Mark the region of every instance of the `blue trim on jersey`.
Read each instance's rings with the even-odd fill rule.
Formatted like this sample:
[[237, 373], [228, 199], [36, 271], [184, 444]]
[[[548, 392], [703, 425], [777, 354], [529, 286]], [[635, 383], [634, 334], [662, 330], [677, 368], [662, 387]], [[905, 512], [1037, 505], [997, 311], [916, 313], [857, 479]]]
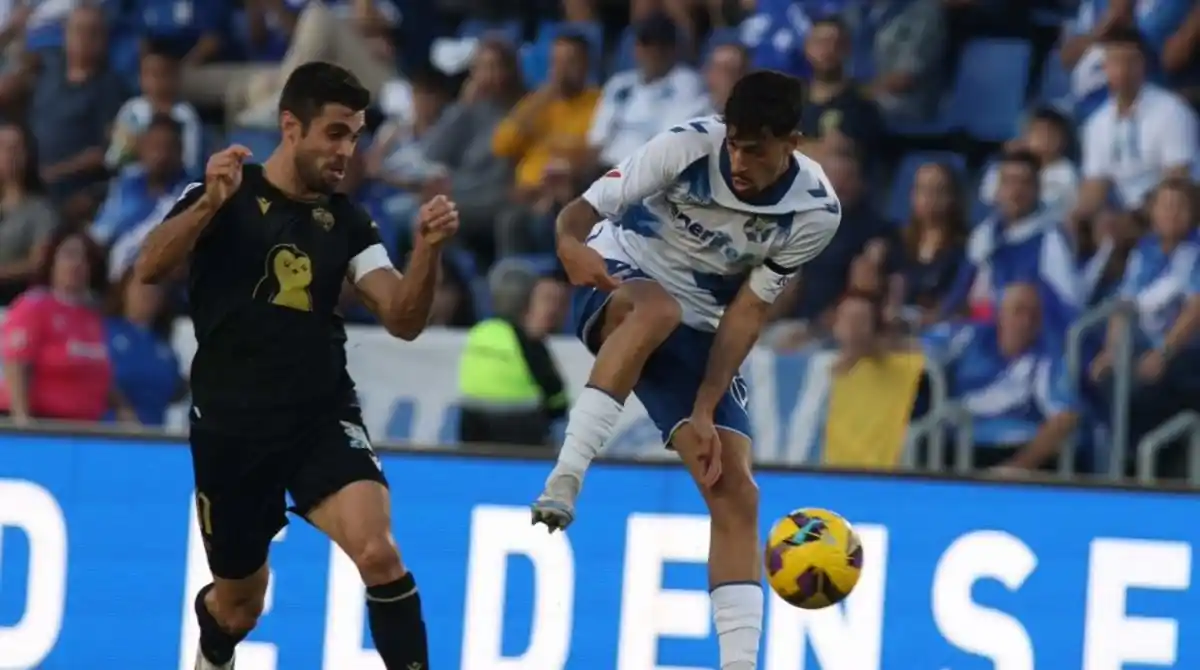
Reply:
[[629, 205], [615, 222], [618, 227], [648, 238], [659, 238], [662, 222], [656, 217], [642, 204]]
[[788, 194], [800, 171], [800, 167], [794, 156], [789, 158], [789, 168], [776, 182], [759, 193], [744, 197], [737, 193], [732, 184], [731, 162], [727, 147], [723, 144], [720, 149], [719, 162], [719, 168], [722, 176], [730, 190], [740, 201], [750, 205], [763, 207], [777, 205]]
[[794, 212], [786, 212], [788, 213], [781, 214], [776, 217], [776, 223], [779, 229], [781, 235], [785, 235], [789, 234], [792, 225], [794, 221]]
[[703, 156], [686, 167], [680, 174], [678, 179], [687, 186], [688, 194], [700, 202], [707, 203], [712, 203], [712, 191], [709, 173], [708, 156]]
[[692, 274], [694, 282], [698, 288], [709, 293], [718, 305], [724, 307], [731, 303], [748, 277], [749, 271], [733, 275], [723, 275], [712, 273], [707, 273], [693, 270]]

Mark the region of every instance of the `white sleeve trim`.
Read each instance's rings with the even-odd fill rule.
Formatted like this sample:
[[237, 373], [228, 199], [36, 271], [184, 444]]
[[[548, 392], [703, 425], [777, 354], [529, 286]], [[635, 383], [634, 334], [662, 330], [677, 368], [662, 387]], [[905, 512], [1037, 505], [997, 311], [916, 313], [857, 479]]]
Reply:
[[377, 269], [385, 269], [394, 267], [386, 250], [381, 243], [376, 243], [369, 246], [350, 260], [349, 270], [354, 282], [358, 283], [369, 273]]
[[751, 291], [762, 301], [769, 304], [773, 304], [783, 292], [794, 277], [798, 274], [798, 270], [788, 274], [782, 274], [764, 265], [752, 268], [748, 281]]

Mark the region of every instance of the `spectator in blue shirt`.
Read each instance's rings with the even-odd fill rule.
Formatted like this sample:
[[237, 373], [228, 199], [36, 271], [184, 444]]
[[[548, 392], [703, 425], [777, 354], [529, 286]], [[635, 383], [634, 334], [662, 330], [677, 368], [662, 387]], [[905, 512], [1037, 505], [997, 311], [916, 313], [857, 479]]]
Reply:
[[111, 124], [126, 96], [121, 78], [107, 67], [106, 58], [107, 30], [101, 9], [91, 5], [81, 5], [73, 10], [68, 17], [63, 49], [40, 52], [34, 56], [28, 76], [33, 88], [28, 116], [30, 125], [37, 142], [42, 177], [51, 198], [59, 202], [67, 223], [88, 218], [102, 195], [108, 175], [104, 160]]
[[1042, 309], [1037, 285], [1013, 282], [1004, 290], [996, 323], [960, 326], [944, 324], [926, 334], [925, 343], [928, 354], [946, 366], [951, 395], [961, 405], [972, 422], [974, 440], [973, 467], [1005, 474], [1040, 469], [1056, 469], [1058, 450], [1075, 428], [1079, 419], [1078, 405], [1061, 351], [1042, 331]]
[[181, 160], [181, 125], [169, 116], [161, 114], [155, 116], [138, 139], [138, 162], [123, 169], [111, 184], [108, 195], [89, 233], [98, 242], [104, 245], [111, 245], [123, 235], [136, 228], [159, 209], [163, 201], [175, 198], [188, 179]]
[[131, 272], [126, 272], [123, 278], [114, 286], [110, 295], [112, 314], [106, 321], [108, 348], [116, 387], [136, 412], [139, 423], [148, 426], [164, 426], [168, 408], [186, 395], [188, 386], [181, 374], [180, 362], [171, 342], [174, 314], [169, 305], [164, 287], [144, 284], [133, 279]]
[[[1200, 239], [1195, 230], [1197, 212], [1193, 185], [1185, 179], [1171, 178], [1160, 185], [1154, 194], [1149, 209], [1152, 231], [1139, 242], [1130, 256], [1118, 296], [1129, 303], [1136, 315], [1133, 329], [1135, 349], [1139, 352], [1135, 367], [1135, 388], [1130, 399], [1130, 444], [1135, 446], [1144, 434], [1183, 409], [1200, 409], [1200, 286]], [[1104, 349], [1092, 362], [1090, 372], [1093, 381], [1103, 382], [1110, 379], [1117, 339], [1121, 337], [1126, 316], [1118, 314], [1111, 319]]]
[[228, 34], [231, 27], [232, 8], [228, 0], [133, 0], [133, 10], [140, 18], [143, 37], [157, 40], [162, 44], [171, 46], [172, 54], [187, 66], [197, 66], [217, 60], [223, 55], [227, 46], [224, 36]]
[[137, 139], [157, 113], [168, 115], [180, 124], [184, 164], [189, 173], [197, 175], [202, 174], [203, 162], [203, 129], [197, 109], [179, 97], [179, 62], [169, 51], [166, 45], [152, 42], [146, 44], [140, 58], [139, 79], [141, 94], [126, 101], [119, 110], [113, 129], [112, 140], [105, 157], [110, 169], [117, 170], [137, 158]]
[[1058, 217], [1040, 209], [1039, 171], [1040, 165], [1036, 157], [1026, 151], [1008, 152], [1000, 161], [996, 213], [973, 230], [967, 244], [967, 260], [943, 306], [943, 314], [956, 313], [965, 302], [976, 319], [988, 319], [1004, 288], [1014, 282], [1032, 283], [1039, 288], [1045, 326], [1050, 335], [1063, 336], [1082, 306], [1081, 290], [1075, 268], [1074, 251], [1061, 229]]
[[771, 69], [806, 78], [811, 72], [810, 63], [804, 58], [804, 44], [815, 21], [839, 14], [849, 3], [844, 0], [757, 0], [754, 14], [743, 22], [741, 30], [742, 40], [751, 53], [753, 65], [757, 69]]

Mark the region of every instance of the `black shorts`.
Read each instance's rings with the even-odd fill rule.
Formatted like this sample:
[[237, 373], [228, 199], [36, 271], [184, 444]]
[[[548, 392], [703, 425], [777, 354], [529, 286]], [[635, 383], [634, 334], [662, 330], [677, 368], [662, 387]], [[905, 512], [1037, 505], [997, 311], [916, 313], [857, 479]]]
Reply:
[[255, 426], [248, 423], [253, 417], [192, 414], [190, 442], [195, 477], [197, 513], [210, 569], [217, 578], [238, 579], [248, 577], [265, 564], [272, 539], [287, 523], [287, 493], [293, 499], [292, 513], [304, 517], [327, 497], [351, 483], [363, 480], [387, 484], [379, 461], [371, 447], [358, 408], [347, 406], [331, 412], [291, 412], [287, 421], [264, 417]]

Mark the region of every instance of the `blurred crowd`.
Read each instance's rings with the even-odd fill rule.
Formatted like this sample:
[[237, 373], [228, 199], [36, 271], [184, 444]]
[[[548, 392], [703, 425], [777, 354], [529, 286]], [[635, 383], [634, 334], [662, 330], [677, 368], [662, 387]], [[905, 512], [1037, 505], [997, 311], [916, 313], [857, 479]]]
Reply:
[[[1048, 467], [1068, 434], [1102, 445], [1113, 406], [1110, 387], [1125, 332], [1133, 335], [1135, 386], [1129, 433], [1131, 443], [1180, 410], [1200, 409], [1200, 247], [1196, 178], [1200, 171], [1200, 4], [1189, 0], [498, 0], [1, 0], [0, 5], [0, 292], [6, 304], [0, 408], [17, 421], [41, 418], [163, 423], [167, 407], [188, 394], [170, 338], [171, 324], [185, 306], [178, 286], [147, 287], [128, 281], [141, 239], [201, 170], [207, 153], [230, 142], [244, 143], [263, 159], [277, 139], [275, 110], [282, 81], [299, 63], [324, 58], [351, 68], [374, 93], [370, 130], [344, 186], [373, 214], [399, 266], [408, 254], [413, 213], [435, 194], [450, 194], [463, 216], [459, 245], [446, 255], [434, 310], [434, 324], [464, 329], [497, 315], [492, 298], [502, 292], [508, 307], [501, 315], [533, 340], [572, 328], [553, 252], [553, 217], [589, 183], [654, 135], [692, 117], [719, 113], [734, 80], [752, 68], [780, 69], [809, 81], [804, 151], [822, 163], [843, 203], [844, 222], [832, 242], [781, 300], [765, 343], [782, 351], [833, 345], [843, 353], [838, 370], [889, 352], [917, 348], [944, 367], [952, 394], [973, 418], [976, 463], [1002, 471]], [[1126, 306], [1084, 338], [1071, 330], [1082, 314], [1115, 298]], [[369, 324], [370, 316], [347, 295], [346, 318]], [[1086, 359], [1079, 371], [1067, 355], [1079, 345]], [[1106, 469], [1092, 448], [1084, 467]], [[509, 275], [528, 295], [513, 302]]]

